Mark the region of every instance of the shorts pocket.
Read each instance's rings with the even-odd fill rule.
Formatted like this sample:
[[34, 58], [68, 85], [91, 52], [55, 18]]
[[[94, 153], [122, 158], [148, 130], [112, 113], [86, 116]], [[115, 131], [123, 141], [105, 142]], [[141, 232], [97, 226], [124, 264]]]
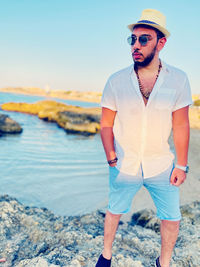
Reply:
[[113, 167], [109, 166], [109, 182], [110, 186], [114, 187], [113, 186], [117, 183], [115, 182], [119, 173], [119, 171], [115, 166]]

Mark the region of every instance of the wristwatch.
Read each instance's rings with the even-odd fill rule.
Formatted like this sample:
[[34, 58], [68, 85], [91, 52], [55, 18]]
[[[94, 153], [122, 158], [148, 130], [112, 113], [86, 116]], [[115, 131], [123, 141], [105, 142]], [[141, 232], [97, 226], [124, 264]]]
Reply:
[[189, 172], [189, 166], [187, 165], [188, 166], [183, 166], [176, 164], [175, 167], [176, 168], [183, 170], [186, 174], [187, 173]]

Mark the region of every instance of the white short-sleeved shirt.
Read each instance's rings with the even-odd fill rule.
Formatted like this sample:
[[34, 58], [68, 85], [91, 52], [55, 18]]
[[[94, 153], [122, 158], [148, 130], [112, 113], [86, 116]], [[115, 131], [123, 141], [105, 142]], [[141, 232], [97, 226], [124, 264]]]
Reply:
[[131, 175], [136, 175], [141, 164], [142, 164], [145, 179], [159, 174], [167, 169], [172, 163], [174, 156], [169, 147], [168, 140], [172, 126], [172, 112], [184, 107], [193, 104], [190, 87], [186, 74], [182, 71], [174, 67], [168, 65], [162, 62], [162, 69], [147, 103], [145, 106], [138, 84], [137, 78], [134, 69], [134, 64], [112, 75], [108, 80], [104, 89], [101, 102], [101, 106], [112, 110], [117, 111], [113, 128], [115, 150], [118, 158], [117, 167], [120, 172]]

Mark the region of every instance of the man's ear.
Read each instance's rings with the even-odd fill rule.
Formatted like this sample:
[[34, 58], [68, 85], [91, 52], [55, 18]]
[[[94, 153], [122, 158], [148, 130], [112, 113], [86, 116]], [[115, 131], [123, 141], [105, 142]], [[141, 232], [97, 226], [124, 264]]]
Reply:
[[167, 41], [166, 37], [162, 37], [164, 38], [160, 38], [158, 41], [157, 47], [158, 51], [161, 51], [165, 45], [165, 44]]

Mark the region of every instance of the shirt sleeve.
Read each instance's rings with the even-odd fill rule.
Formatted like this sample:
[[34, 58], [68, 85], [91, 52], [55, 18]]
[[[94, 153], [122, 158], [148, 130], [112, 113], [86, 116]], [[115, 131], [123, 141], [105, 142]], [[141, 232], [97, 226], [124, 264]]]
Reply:
[[105, 86], [102, 97], [101, 102], [101, 106], [112, 110], [115, 111], [117, 111], [115, 95], [112, 88], [111, 82], [108, 80]]
[[179, 90], [177, 94], [177, 96], [175, 104], [174, 103], [173, 111], [175, 111], [182, 108], [193, 104], [191, 90], [189, 82], [187, 77], [186, 75], [185, 80], [183, 84]]

